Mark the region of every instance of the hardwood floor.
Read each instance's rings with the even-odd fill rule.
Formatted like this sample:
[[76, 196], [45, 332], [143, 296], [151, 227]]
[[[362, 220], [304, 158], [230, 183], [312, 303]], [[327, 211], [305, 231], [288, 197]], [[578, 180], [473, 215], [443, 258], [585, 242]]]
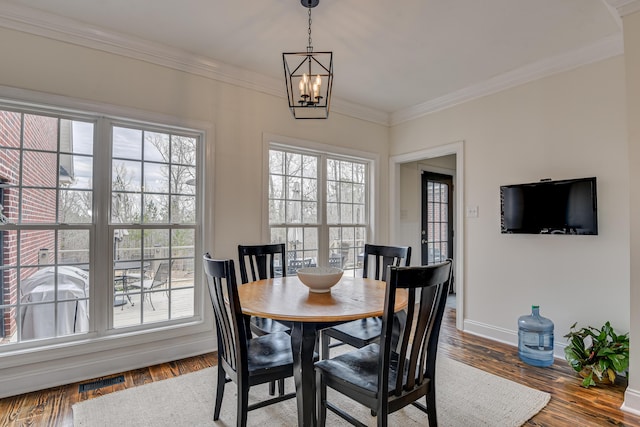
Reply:
[[[552, 394], [550, 404], [524, 425], [529, 426], [571, 427], [578, 426], [640, 426], [640, 417], [625, 413], [620, 410], [626, 385], [624, 379], [618, 379], [615, 385], [587, 389], [581, 388], [579, 378], [563, 360], [557, 360], [550, 368], [538, 368], [527, 365], [520, 361], [517, 355], [517, 348], [472, 335], [459, 332], [455, 328], [455, 310], [448, 308], [445, 314], [440, 340], [440, 354], [497, 375]], [[0, 426], [10, 427], [19, 426], [35, 426], [68, 427], [73, 426], [72, 407], [74, 403], [128, 388], [176, 376], [215, 365], [214, 353], [200, 356], [124, 373], [124, 383], [86, 392], [79, 392], [79, 383], [72, 384], [0, 400]]]

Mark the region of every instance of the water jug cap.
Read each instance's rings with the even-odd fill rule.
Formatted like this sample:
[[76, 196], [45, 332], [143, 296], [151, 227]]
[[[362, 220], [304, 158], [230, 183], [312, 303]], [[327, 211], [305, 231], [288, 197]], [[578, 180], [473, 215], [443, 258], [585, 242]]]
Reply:
[[532, 305], [532, 309], [539, 309], [539, 305]]

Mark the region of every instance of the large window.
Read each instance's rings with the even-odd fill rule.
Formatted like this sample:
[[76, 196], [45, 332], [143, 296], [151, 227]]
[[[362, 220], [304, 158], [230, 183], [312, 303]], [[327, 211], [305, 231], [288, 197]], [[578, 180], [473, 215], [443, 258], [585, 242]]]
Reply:
[[270, 239], [272, 243], [285, 243], [287, 248], [287, 274], [293, 274], [299, 268], [305, 266], [336, 266], [344, 269], [347, 275], [361, 274], [362, 256], [369, 229], [369, 182], [370, 164], [368, 160], [316, 152], [295, 150], [272, 145], [269, 151], [269, 221]]
[[96, 117], [41, 109], [0, 108], [0, 352], [13, 344], [38, 345], [42, 340], [69, 339], [92, 332], [100, 334], [116, 333], [122, 328], [146, 329], [196, 316], [194, 276], [194, 263], [199, 201], [196, 194], [197, 161], [201, 135], [196, 132], [153, 125], [129, 124]]

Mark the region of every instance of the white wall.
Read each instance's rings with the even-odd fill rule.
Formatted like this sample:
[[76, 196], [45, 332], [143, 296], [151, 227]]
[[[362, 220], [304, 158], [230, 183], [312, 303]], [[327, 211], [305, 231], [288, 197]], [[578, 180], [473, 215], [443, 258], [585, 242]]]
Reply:
[[[2, 59], [1, 86], [60, 95], [91, 104], [121, 106], [123, 116], [133, 111], [163, 115], [179, 123], [199, 123], [208, 130], [205, 161], [206, 175], [204, 191], [206, 195], [204, 249], [217, 257], [237, 258], [237, 245], [262, 242], [262, 149], [263, 133], [309, 140], [378, 154], [381, 160], [378, 172], [379, 183], [388, 182], [388, 131], [386, 127], [332, 113], [327, 121], [294, 120], [287, 107], [286, 100], [145, 62], [7, 29], [0, 29], [0, 55]], [[108, 374], [214, 350], [212, 315], [208, 312], [204, 324], [188, 329], [151, 335], [144, 338], [112, 339], [97, 346], [87, 342], [70, 350], [76, 357], [65, 359], [70, 353], [68, 348], [48, 349], [28, 357], [0, 352], [0, 397], [31, 390]], [[375, 233], [383, 243], [388, 237], [387, 187], [383, 186], [377, 193], [379, 210], [375, 213], [379, 226]]]
[[625, 49], [627, 96], [627, 106], [630, 174], [631, 234], [630, 256], [631, 260], [631, 288], [628, 302], [631, 312], [630, 341], [630, 370], [629, 385], [625, 394], [624, 408], [640, 414], [640, 359], [640, 295], [640, 170], [639, 166], [640, 160], [640, 11], [623, 18]]
[[[584, 325], [600, 325], [608, 320], [620, 331], [627, 331], [630, 325], [629, 294], [629, 168], [627, 156], [625, 109], [624, 58], [616, 57], [479, 99], [391, 128], [391, 156], [398, 156], [457, 141], [464, 140], [464, 206], [479, 206], [479, 217], [464, 219], [464, 283], [458, 285], [464, 286], [464, 326], [466, 330], [516, 344], [517, 316], [529, 313], [531, 304], [540, 304], [542, 316], [551, 318], [555, 323], [556, 343], [564, 343], [563, 336], [574, 322]], [[500, 233], [499, 185], [536, 181], [542, 178], [562, 179], [595, 176], [598, 180], [599, 236], [504, 235]]]

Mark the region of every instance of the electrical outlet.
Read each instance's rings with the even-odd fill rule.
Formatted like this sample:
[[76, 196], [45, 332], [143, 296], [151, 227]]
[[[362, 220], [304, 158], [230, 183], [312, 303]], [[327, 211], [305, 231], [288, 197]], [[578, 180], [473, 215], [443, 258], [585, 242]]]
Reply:
[[479, 215], [479, 210], [478, 206], [468, 206], [466, 209], [466, 217], [471, 218], [477, 218]]

